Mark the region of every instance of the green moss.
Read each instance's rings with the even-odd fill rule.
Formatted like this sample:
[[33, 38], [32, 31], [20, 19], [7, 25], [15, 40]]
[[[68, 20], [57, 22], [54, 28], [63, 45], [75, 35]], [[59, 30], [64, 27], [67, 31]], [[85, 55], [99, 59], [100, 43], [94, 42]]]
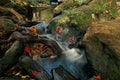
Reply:
[[9, 30], [13, 30], [15, 27], [15, 25], [12, 20], [4, 18], [0, 18], [0, 22], [3, 24], [0, 24], [1, 28], [0, 29]]
[[70, 9], [72, 10], [66, 10], [63, 12], [67, 15], [65, 16], [72, 17], [71, 23], [74, 24], [78, 25], [79, 26], [85, 26], [90, 24], [92, 20], [91, 17], [91, 11], [87, 10], [85, 11], [81, 11], [75, 12], [79, 9], [75, 7], [74, 7], [72, 8]]
[[111, 5], [110, 3], [109, 5], [109, 0], [99, 0], [94, 6], [92, 10], [93, 10], [94, 13], [97, 13], [95, 12], [99, 13], [100, 17], [105, 19], [105, 21], [111, 20], [117, 18], [118, 16], [117, 8], [116, 1], [117, 0], [113, 0]]

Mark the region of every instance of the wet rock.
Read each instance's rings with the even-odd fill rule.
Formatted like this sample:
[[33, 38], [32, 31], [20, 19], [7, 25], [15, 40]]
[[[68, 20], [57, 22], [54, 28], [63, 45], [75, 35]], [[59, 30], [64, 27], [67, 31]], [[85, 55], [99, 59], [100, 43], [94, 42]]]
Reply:
[[4, 30], [11, 30], [12, 28], [12, 31], [15, 27], [15, 25], [12, 20], [8, 19], [7, 18], [2, 16], [1, 18], [0, 16], [0, 23], [1, 21], [0, 27], [1, 25], [0, 29], [1, 31]]
[[0, 66], [1, 64], [0, 69], [0, 77], [2, 73], [3, 75], [4, 71], [6, 71], [8, 67], [9, 68], [17, 63], [18, 61], [19, 56], [21, 56], [23, 52], [23, 43], [20, 41], [15, 41], [11, 47], [7, 50], [5, 54], [0, 60]]
[[89, 27], [86, 34], [85, 35], [83, 39], [83, 44], [84, 44], [86, 49], [87, 55], [88, 60], [94, 70], [94, 74], [100, 74], [102, 76], [103, 80], [118, 80], [120, 76], [120, 47], [120, 26], [119, 28], [120, 24], [120, 20], [113, 20], [115, 21], [111, 21], [98, 24], [95, 24]]
[[5, 39], [7, 39], [11, 34], [14, 30], [15, 26], [15, 25], [12, 20], [8, 19], [5, 17], [0, 17], [0, 23], [1, 21], [0, 28], [0, 56], [1, 58], [9, 47], [10, 47], [11, 43], [7, 44], [9, 43], [6, 43]]

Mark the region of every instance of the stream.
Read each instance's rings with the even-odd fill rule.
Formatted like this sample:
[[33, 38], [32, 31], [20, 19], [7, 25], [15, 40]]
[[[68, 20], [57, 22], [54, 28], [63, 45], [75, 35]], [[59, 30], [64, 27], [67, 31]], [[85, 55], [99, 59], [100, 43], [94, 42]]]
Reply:
[[[60, 66], [61, 66], [72, 75], [77, 79], [86, 80], [87, 80], [87, 75], [84, 70], [85, 65], [87, 65], [87, 59], [85, 54], [86, 54], [84, 49], [77, 48], [73, 46], [74, 47], [69, 47], [69, 45], [74, 44], [77, 42], [78, 43], [80, 43], [76, 41], [78, 40], [73, 41], [69, 41], [66, 39], [72, 36], [76, 37], [77, 39], [78, 34], [77, 36], [78, 32], [76, 31], [74, 31], [74, 29], [69, 29], [64, 30], [65, 32], [62, 32], [65, 34], [63, 35], [62, 36], [57, 33], [54, 31], [52, 31], [53, 33], [49, 35], [50, 34], [46, 34], [42, 36], [46, 36], [51, 39], [55, 41], [63, 51], [61, 56], [57, 58], [53, 59], [45, 58], [40, 58], [39, 60], [35, 60], [41, 65], [42, 65], [46, 72], [52, 77], [55, 75], [52, 75], [51, 71]], [[61, 78], [58, 78], [61, 76], [57, 75], [53, 78], [56, 78], [53, 80], [65, 80]], [[37, 28], [41, 26], [40, 25], [38, 26], [37, 27]], [[44, 28], [43, 25], [42, 28]], [[67, 30], [67, 33], [66, 31]]]
[[[81, 75], [82, 80], [87, 80], [87, 76], [84, 72], [83, 69], [86, 64], [87, 64], [86, 55], [85, 57], [85, 52], [86, 51], [82, 50], [81, 51], [75, 48], [71, 48], [73, 49], [68, 49], [67, 51], [63, 52], [63, 54], [60, 58], [53, 60], [48, 59], [44, 58], [37, 61], [40, 65], [42, 65], [44, 69], [45, 69], [48, 74], [49, 72], [49, 74], [52, 78], [51, 70], [52, 72], [52, 68], [53, 69], [60, 66], [60, 65], [66, 70], [70, 73], [76, 78], [78, 78], [76, 79], [80, 78]], [[55, 80], [57, 80], [56, 78]]]

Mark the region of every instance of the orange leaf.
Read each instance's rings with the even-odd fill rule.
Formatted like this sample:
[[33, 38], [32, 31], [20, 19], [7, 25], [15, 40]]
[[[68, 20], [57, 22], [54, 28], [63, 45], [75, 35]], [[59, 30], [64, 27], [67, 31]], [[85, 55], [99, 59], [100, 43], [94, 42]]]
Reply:
[[111, 0], [108, 1], [110, 2], [107, 2], [111, 5], [113, 1]]
[[101, 80], [101, 75], [97, 74], [99, 75], [96, 75], [96, 79], [99, 80]]

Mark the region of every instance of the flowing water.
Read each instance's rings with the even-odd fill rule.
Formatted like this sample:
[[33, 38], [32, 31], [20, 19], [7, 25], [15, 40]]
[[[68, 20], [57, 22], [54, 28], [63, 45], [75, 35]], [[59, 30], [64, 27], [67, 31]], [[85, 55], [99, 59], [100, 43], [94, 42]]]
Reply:
[[[74, 36], [77, 37], [75, 36], [80, 34], [77, 34], [80, 32], [73, 30], [75, 29], [70, 29], [70, 31], [63, 36], [61, 36], [61, 39], [57, 39], [57, 36], [56, 35], [59, 35], [57, 33], [53, 31], [55, 33], [55, 36], [52, 32], [52, 35], [48, 35], [46, 34], [42, 36], [45, 36], [55, 41], [63, 51], [61, 56], [56, 59], [44, 58], [40, 58], [42, 59], [37, 60], [38, 63], [43, 66], [43, 67], [49, 75], [51, 75], [52, 78], [52, 74], [51, 72], [53, 69], [58, 67], [61, 66], [66, 70], [72, 74], [75, 78], [81, 78], [83, 80], [87, 80], [87, 75], [84, 70], [84, 68], [87, 64], [87, 59], [85, 54], [85, 50], [83, 49], [74, 48], [73, 46], [73, 48], [69, 48], [68, 45], [72, 43], [73, 43], [75, 42], [70, 42], [66, 39], [70, 37], [70, 36]], [[41, 26], [41, 24], [36, 27], [40, 29], [40, 30], [44, 30], [40, 28], [44, 28], [46, 26]], [[76, 34], [76, 35], [73, 35], [73, 33]], [[55, 80], [57, 80], [56, 78]], [[62, 80], [61, 78], [60, 80]], [[44, 34], [44, 31], [43, 32]]]
[[61, 47], [63, 51], [61, 56], [55, 59], [46, 58], [42, 58], [36, 61], [41, 65], [42, 65], [44, 69], [45, 69], [47, 73], [52, 76], [51, 72], [52, 70], [53, 69], [59, 67], [60, 65], [66, 70], [72, 74], [75, 78], [80, 78], [81, 76], [82, 80], [86, 80], [86, 78], [87, 78], [83, 68], [84, 68], [87, 63], [87, 60], [85, 54], [85, 52], [82, 48], [81, 50], [77, 48], [73, 48], [69, 49], [66, 45], [66, 49], [65, 47], [64, 49], [65, 45], [60, 44], [60, 42], [56, 41], [59, 46], [60, 47]]

